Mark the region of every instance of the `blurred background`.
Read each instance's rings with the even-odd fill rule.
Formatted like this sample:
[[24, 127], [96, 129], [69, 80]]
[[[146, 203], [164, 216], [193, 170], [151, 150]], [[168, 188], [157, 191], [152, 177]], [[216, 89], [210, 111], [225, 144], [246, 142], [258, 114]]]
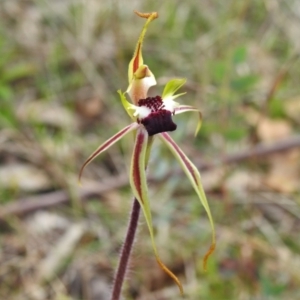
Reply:
[[[217, 235], [217, 249], [209, 260], [207, 273], [202, 269], [202, 259], [210, 244], [211, 231], [208, 220], [191, 186], [171, 153], [157, 140], [154, 145], [149, 168], [150, 196], [158, 248], [162, 259], [182, 280], [187, 299], [254, 299], [300, 299], [300, 147], [300, 60], [300, 0], [262, 0], [228, 1], [208, 0], [163, 1], [37, 0], [0, 0], [0, 293], [0, 299], [19, 300], [90, 300], [109, 299], [110, 288], [127, 224], [132, 201], [128, 180], [128, 173], [133, 141], [131, 136], [124, 138], [85, 169], [81, 188], [77, 178], [80, 167], [89, 154], [108, 138], [130, 122], [115, 91], [127, 88], [127, 68], [144, 21], [133, 14], [134, 9], [145, 12], [157, 11], [160, 17], [151, 24], [144, 43], [144, 58], [157, 78], [158, 85], [150, 91], [154, 96], [161, 93], [166, 82], [173, 77], [187, 77], [187, 83], [183, 89], [187, 94], [179, 102], [201, 108], [204, 118], [199, 136], [193, 138], [198, 115], [192, 113], [176, 116], [177, 130], [171, 135], [199, 168], [215, 222]], [[124, 292], [124, 299], [180, 299], [177, 287], [159, 268], [152, 253], [148, 231], [142, 215], [139, 231]]]

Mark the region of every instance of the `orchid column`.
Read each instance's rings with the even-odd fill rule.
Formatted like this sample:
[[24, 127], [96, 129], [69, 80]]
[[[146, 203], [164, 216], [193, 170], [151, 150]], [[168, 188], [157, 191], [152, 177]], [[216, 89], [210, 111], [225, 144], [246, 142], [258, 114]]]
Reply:
[[[145, 170], [147, 166], [153, 139], [156, 135], [168, 147], [180, 164], [183, 170], [186, 174], [199, 199], [208, 215], [212, 230], [212, 241], [211, 246], [204, 258], [204, 269], [208, 258], [214, 250], [215, 246], [215, 233], [214, 226], [210, 210], [201, 182], [201, 177], [197, 169], [167, 132], [176, 130], [177, 126], [173, 121], [173, 116], [185, 112], [194, 112], [198, 113], [199, 117], [196, 133], [200, 130], [202, 117], [201, 113], [197, 108], [186, 105], [182, 105], [174, 101], [177, 97], [184, 95], [186, 93], [175, 94], [184, 84], [187, 80], [180, 78], [170, 80], [166, 85], [161, 95], [154, 97], [148, 97], [148, 91], [151, 86], [156, 85], [156, 81], [154, 76], [148, 66], [144, 63], [142, 55], [142, 47], [145, 34], [149, 24], [158, 17], [158, 13], [144, 13], [134, 12], [139, 16], [147, 19], [139, 38], [135, 49], [133, 57], [129, 64], [128, 75], [129, 85], [125, 93], [118, 91], [122, 104], [132, 121], [132, 123], [124, 128], [100, 146], [86, 161], [81, 168], [79, 178], [84, 168], [96, 157], [130, 132], [134, 132], [135, 140], [132, 157], [129, 177], [132, 190], [135, 198], [127, 235], [120, 258], [120, 262], [113, 289], [113, 294], [112, 299], [117, 300], [120, 296], [120, 292], [128, 262], [129, 257], [134, 238], [140, 207], [141, 207], [147, 224], [154, 254], [159, 266], [173, 279], [180, 289], [181, 294], [183, 294], [182, 284], [176, 276], [164, 265], [159, 256], [155, 242], [152, 222], [152, 218]], [[126, 99], [127, 94], [131, 100], [130, 102]]]

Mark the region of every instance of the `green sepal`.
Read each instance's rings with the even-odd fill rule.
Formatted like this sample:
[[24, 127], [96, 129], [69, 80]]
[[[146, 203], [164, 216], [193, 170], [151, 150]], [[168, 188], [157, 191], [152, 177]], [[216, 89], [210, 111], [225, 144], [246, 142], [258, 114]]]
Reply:
[[202, 125], [202, 114], [200, 110], [194, 107], [186, 105], [180, 105], [175, 109], [174, 113], [175, 115], [187, 112], [193, 111], [198, 113], [198, 120], [197, 125], [194, 136], [196, 137], [200, 130]]
[[[137, 42], [133, 57], [130, 62], [129, 64], [128, 71], [128, 77], [129, 83], [130, 85], [133, 79], [133, 76], [137, 69], [142, 65], [143, 65], [142, 48], [144, 38], [148, 27], [151, 22], [152, 21], [158, 17], [158, 13], [151, 13], [147, 16], [147, 20], [141, 32]], [[137, 13], [137, 15], [141, 16], [141, 14]]]
[[176, 92], [179, 89], [186, 83], [186, 79], [182, 78], [176, 78], [178, 79], [173, 79], [168, 82], [165, 87], [163, 91], [162, 97], [163, 99], [166, 98], [171, 97], [174, 99], [186, 93], [182, 93], [175, 96], [173, 96]]
[[215, 249], [216, 241], [214, 224], [211, 212], [209, 206], [202, 184], [201, 177], [199, 172], [195, 166], [175, 142], [168, 133], [164, 132], [159, 135], [161, 139], [167, 146], [173, 154], [180, 164], [183, 170], [187, 176], [207, 214], [210, 224], [212, 231], [212, 243], [203, 260], [204, 269], [206, 269], [207, 260], [212, 253]]
[[148, 196], [148, 189], [146, 177], [146, 165], [148, 161], [151, 147], [153, 139], [149, 137], [147, 132], [145, 128], [141, 127], [136, 131], [135, 143], [132, 158], [130, 169], [130, 184], [134, 195], [140, 204], [144, 215], [149, 232], [152, 246], [157, 262], [162, 269], [173, 279], [179, 288], [181, 294], [183, 294], [182, 284], [173, 272], [169, 270], [161, 260], [158, 253], [154, 237], [154, 232], [153, 228], [152, 217], [150, 207], [150, 202]]
[[125, 110], [132, 120], [135, 121], [135, 117], [133, 115], [132, 107], [133, 105], [129, 102], [128, 102], [126, 98], [125, 93], [124, 93], [120, 90], [117, 91], [120, 97], [121, 101], [122, 104]]

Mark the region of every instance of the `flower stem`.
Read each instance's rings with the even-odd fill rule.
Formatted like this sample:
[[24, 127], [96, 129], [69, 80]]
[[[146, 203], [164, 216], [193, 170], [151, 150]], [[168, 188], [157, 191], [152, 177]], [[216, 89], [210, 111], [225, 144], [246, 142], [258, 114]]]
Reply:
[[134, 241], [139, 218], [140, 210], [140, 205], [136, 198], [134, 198], [131, 214], [127, 230], [127, 232], [123, 246], [121, 250], [121, 255], [119, 260], [119, 264], [115, 275], [113, 284], [111, 300], [119, 300], [120, 298], [122, 288], [127, 269], [130, 256]]

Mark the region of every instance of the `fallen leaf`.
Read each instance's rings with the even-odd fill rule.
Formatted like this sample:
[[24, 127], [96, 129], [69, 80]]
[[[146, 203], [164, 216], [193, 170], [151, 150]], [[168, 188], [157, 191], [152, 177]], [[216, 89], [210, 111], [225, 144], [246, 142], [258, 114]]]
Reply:
[[75, 121], [75, 117], [72, 115], [70, 111], [65, 108], [54, 103], [50, 103], [45, 101], [30, 101], [32, 102], [27, 102], [19, 106], [17, 111], [17, 115], [21, 121], [26, 121], [30, 120], [32, 122], [41, 123], [46, 125], [50, 125], [54, 127], [73, 129], [77, 127], [77, 125]]
[[55, 245], [53, 245], [45, 259], [40, 262], [39, 267], [39, 276], [42, 281], [46, 280], [50, 280], [55, 274], [58, 269], [65, 261], [74, 251], [81, 238], [85, 232], [86, 228], [84, 224], [73, 224], [65, 233]]
[[294, 121], [298, 123], [300, 123], [300, 97], [297, 97], [290, 100], [286, 101], [285, 105], [284, 105], [287, 116], [291, 118]]
[[224, 177], [225, 173], [225, 168], [220, 168], [222, 167], [210, 170], [209, 170], [203, 173], [201, 177], [202, 181], [202, 185], [204, 186], [206, 191], [211, 191], [219, 187]]
[[20, 164], [11, 164], [5, 165], [0, 167], [0, 183], [2, 188], [16, 189], [31, 192], [49, 189], [51, 186], [51, 182], [44, 171], [28, 164], [24, 164], [18, 163]]
[[292, 128], [289, 122], [288, 122], [284, 120], [274, 120], [267, 118], [263, 118], [258, 122], [257, 127], [257, 134], [261, 141], [268, 142], [266, 143], [272, 142], [283, 139], [289, 136], [292, 132]]
[[265, 183], [267, 186], [279, 192], [286, 193], [296, 192], [300, 190], [299, 180], [300, 176], [300, 167], [299, 163], [300, 159], [300, 151], [297, 149], [291, 150], [284, 155], [276, 154], [271, 156], [270, 159], [271, 167], [269, 172], [266, 178]]
[[88, 119], [91, 118], [95, 118], [99, 116], [103, 109], [103, 104], [100, 99], [101, 98], [95, 97], [91, 97], [91, 98], [80, 100], [77, 101], [76, 105], [76, 109], [79, 114]]
[[243, 194], [247, 192], [248, 191], [258, 190], [260, 188], [262, 180], [262, 175], [258, 173], [246, 171], [247, 170], [237, 170], [228, 177], [224, 184], [225, 189], [230, 192], [232, 192], [236, 194]]
[[47, 233], [57, 229], [67, 229], [65, 228], [69, 225], [69, 221], [66, 218], [55, 213], [44, 211], [39, 211], [29, 217], [26, 221], [28, 229], [29, 232], [39, 234], [39, 235]]

